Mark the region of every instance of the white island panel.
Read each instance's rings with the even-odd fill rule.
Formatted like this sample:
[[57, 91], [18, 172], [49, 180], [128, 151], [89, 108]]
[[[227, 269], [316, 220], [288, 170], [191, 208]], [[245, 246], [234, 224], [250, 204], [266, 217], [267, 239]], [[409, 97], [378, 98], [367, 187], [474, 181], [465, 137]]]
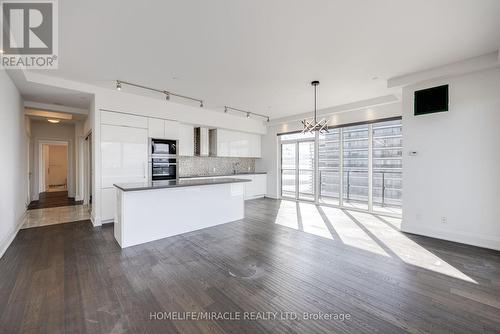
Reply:
[[172, 188], [151, 189], [136, 191], [124, 191], [117, 188], [117, 207], [115, 221], [115, 237], [119, 244], [123, 248], [208, 227], [239, 220], [244, 218], [244, 183], [226, 183], [220, 184]]

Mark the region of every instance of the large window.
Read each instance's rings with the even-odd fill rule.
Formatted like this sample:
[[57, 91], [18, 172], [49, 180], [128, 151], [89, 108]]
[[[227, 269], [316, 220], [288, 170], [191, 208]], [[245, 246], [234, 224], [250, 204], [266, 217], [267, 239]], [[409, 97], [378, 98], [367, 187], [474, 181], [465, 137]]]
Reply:
[[342, 197], [344, 206], [364, 209], [368, 209], [368, 193], [369, 181], [368, 177], [369, 137], [369, 125], [356, 126], [346, 127], [342, 129], [343, 153], [343, 192]]
[[298, 199], [316, 200], [317, 202], [364, 210], [401, 215], [402, 183], [402, 128], [400, 119], [395, 119], [373, 123], [341, 127], [330, 130], [326, 133], [318, 135], [318, 165], [315, 171], [315, 135], [297, 133], [280, 136], [282, 159], [281, 174], [282, 196]]
[[319, 177], [320, 181], [319, 198], [320, 202], [331, 204], [339, 205], [340, 191], [341, 184], [340, 179], [340, 129], [332, 129], [327, 133], [319, 135], [319, 157], [318, 161], [319, 165]]
[[372, 163], [373, 167], [372, 171], [373, 175], [373, 210], [394, 213], [401, 213], [402, 181], [402, 129], [401, 120], [396, 121], [382, 122], [373, 124], [373, 146]]

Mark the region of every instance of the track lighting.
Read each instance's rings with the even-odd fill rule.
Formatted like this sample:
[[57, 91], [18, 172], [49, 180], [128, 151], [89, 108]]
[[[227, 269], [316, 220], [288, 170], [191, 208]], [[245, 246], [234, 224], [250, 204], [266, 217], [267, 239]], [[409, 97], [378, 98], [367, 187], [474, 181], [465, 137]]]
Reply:
[[267, 121], [268, 122], [270, 122], [270, 118], [268, 116]]
[[203, 107], [203, 101], [200, 99], [198, 99], [174, 93], [171, 92], [166, 90], [162, 90], [142, 85], [129, 82], [126, 81], [116, 80], [116, 89], [121, 91], [122, 85], [127, 85], [151, 91], [160, 93], [165, 94], [166, 101], [170, 99], [170, 96], [174, 96], [179, 98], [186, 99], [192, 101], [196, 101], [200, 103], [200, 107]]
[[266, 118], [269, 123], [269, 116], [260, 114], [253, 112], [236, 108], [228, 106], [224, 106], [224, 112], [227, 113], [229, 109], [230, 110], [236, 111], [241, 113], [245, 113], [247, 118], [250, 118], [251, 115], [253, 115], [264, 118], [265, 120]]

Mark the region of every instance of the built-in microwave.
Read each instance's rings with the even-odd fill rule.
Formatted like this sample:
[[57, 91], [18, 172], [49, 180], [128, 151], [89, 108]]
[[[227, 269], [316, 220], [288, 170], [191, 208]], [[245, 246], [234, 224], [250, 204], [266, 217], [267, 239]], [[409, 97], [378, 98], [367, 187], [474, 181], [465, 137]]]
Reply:
[[156, 139], [152, 138], [150, 140], [150, 154], [151, 156], [158, 155], [177, 155], [177, 144], [175, 140]]
[[163, 180], [176, 179], [177, 175], [177, 164], [175, 158], [159, 157], [151, 157], [151, 172], [152, 180]]

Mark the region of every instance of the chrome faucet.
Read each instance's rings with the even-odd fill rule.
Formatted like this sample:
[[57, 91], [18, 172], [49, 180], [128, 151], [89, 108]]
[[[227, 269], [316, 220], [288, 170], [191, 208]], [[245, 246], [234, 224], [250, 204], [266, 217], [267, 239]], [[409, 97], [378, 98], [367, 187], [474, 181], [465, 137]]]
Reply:
[[240, 162], [235, 162], [237, 163], [233, 163], [233, 174], [237, 174], [237, 170], [240, 164]]

